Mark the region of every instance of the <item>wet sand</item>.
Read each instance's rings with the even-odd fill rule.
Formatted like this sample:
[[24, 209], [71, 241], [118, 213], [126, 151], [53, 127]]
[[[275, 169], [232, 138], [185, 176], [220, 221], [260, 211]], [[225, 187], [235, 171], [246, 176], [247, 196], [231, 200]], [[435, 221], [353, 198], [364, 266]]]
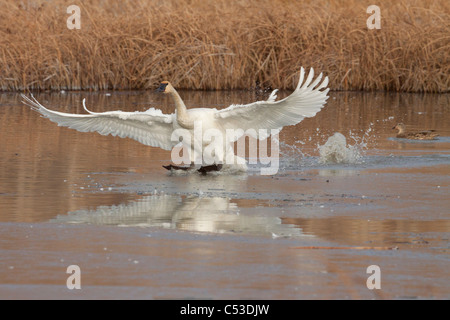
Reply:
[[[285, 128], [280, 135], [282, 146], [279, 173], [273, 176], [260, 176], [256, 164], [247, 174], [229, 175], [170, 174], [160, 166], [170, 163], [170, 152], [144, 146], [134, 141], [61, 128], [19, 104], [17, 94], [0, 94], [0, 132], [2, 143], [0, 156], [0, 298], [81, 299], [181, 299], [185, 298], [208, 299], [450, 299], [450, 283], [448, 275], [450, 226], [449, 213], [450, 140], [449, 95], [427, 95], [376, 93], [332, 93], [327, 106], [314, 118], [305, 120], [297, 126]], [[36, 94], [41, 102], [60, 111], [82, 113], [81, 100], [85, 96], [92, 111], [116, 110], [130, 111], [162, 106], [164, 112], [173, 112], [171, 102], [162, 96], [141, 92], [119, 92], [108, 96], [102, 93]], [[343, 133], [349, 144], [357, 144], [363, 158], [352, 164], [320, 164], [318, 148], [335, 132]], [[220, 108], [232, 103], [244, 103], [257, 99], [254, 94], [246, 92], [187, 92], [181, 92], [188, 106]], [[436, 129], [441, 136], [435, 141], [405, 141], [396, 139], [392, 126], [402, 121], [412, 129]], [[81, 290], [69, 290], [66, 286], [68, 265], [78, 265], [81, 269]], [[381, 290], [368, 290], [366, 268], [377, 264], [381, 271]]]

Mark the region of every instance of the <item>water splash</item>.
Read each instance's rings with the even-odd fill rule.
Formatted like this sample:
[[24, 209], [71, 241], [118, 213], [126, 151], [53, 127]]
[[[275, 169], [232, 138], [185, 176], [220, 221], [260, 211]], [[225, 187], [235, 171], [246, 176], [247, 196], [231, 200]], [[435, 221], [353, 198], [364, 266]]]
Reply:
[[280, 156], [285, 160], [286, 164], [297, 164], [302, 161], [305, 157], [306, 156], [299, 146], [297, 146], [297, 143], [305, 144], [303, 143], [298, 141], [292, 145], [281, 141], [279, 142], [280, 152]]
[[280, 154], [280, 171], [291, 170], [296, 170], [307, 167], [313, 167], [334, 164], [360, 164], [365, 163], [365, 155], [368, 145], [376, 146], [377, 137], [373, 130], [374, 123], [370, 123], [367, 129], [353, 131], [349, 130], [347, 139], [340, 133], [336, 133], [332, 136], [326, 134], [318, 128], [312, 131], [306, 139], [298, 140], [291, 144], [279, 140]]
[[345, 136], [338, 132], [333, 135], [334, 136], [329, 137], [325, 144], [318, 147], [319, 153], [319, 163], [322, 164], [358, 164], [363, 162], [362, 160], [363, 156], [362, 154], [362, 150], [366, 145], [363, 138], [359, 141], [358, 137], [351, 136], [355, 141], [355, 145], [347, 145], [347, 141]]

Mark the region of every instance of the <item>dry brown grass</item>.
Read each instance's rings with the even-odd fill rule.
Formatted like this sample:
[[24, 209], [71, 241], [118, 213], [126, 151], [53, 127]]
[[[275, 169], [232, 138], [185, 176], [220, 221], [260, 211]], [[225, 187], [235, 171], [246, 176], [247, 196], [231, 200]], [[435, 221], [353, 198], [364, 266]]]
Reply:
[[[174, 0], [152, 1], [139, 0], [110, 1], [24, 1], [0, 0], [0, 90], [53, 89], [139, 89], [152, 88], [163, 79], [171, 80], [178, 88], [201, 89], [239, 89], [254, 87], [257, 81], [275, 88], [293, 88], [300, 66], [312, 67], [329, 75], [332, 90], [386, 90], [424, 92], [448, 92], [450, 88], [450, 3], [446, 0], [376, 1], [381, 9], [381, 30], [368, 30], [366, 9], [373, 1], [346, 0], [336, 1], [295, 1], [279, 0], [257, 1], [227, 1]], [[81, 7], [81, 30], [69, 30], [66, 26], [66, 7], [75, 3]]]

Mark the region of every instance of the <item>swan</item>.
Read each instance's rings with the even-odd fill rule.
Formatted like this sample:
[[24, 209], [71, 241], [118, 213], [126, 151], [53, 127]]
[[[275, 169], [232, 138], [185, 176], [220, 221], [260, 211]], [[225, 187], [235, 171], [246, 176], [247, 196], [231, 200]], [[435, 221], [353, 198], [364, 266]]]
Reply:
[[[146, 145], [172, 151], [173, 156], [175, 146], [186, 147], [189, 159], [184, 162], [188, 167], [175, 165], [163, 166], [169, 170], [187, 170], [193, 168], [200, 164], [198, 171], [203, 173], [220, 170], [224, 164], [234, 166], [243, 171], [247, 170], [246, 161], [234, 154], [233, 143], [245, 134], [257, 139], [263, 140], [275, 132], [279, 132], [284, 126], [294, 125], [300, 122], [305, 118], [314, 117], [324, 106], [328, 97], [328, 77], [322, 78], [322, 72], [313, 82], [314, 72], [312, 67], [305, 81], [305, 72], [302, 66], [297, 87], [292, 94], [281, 100], [276, 101], [277, 95], [277, 89], [273, 90], [268, 99], [247, 104], [232, 105], [220, 110], [213, 108], [196, 108], [188, 109], [178, 93], [169, 81], [162, 81], [157, 91], [170, 95], [175, 104], [175, 112], [171, 114], [163, 114], [160, 109], [151, 108], [143, 112], [108, 111], [99, 113], [88, 110], [83, 98], [83, 106], [88, 114], [74, 114], [55, 111], [45, 108], [32, 94], [30, 98], [22, 94], [22, 102], [45, 117], [61, 126], [68, 127], [83, 132], [97, 132], [103, 135], [109, 134], [123, 138], [128, 137]], [[208, 149], [214, 158], [207, 161], [201, 158], [209, 146], [208, 142], [204, 135], [212, 132], [215, 139], [218, 135], [226, 138], [218, 148]], [[179, 135], [174, 138], [175, 131]], [[180, 136], [184, 137], [180, 144]]]

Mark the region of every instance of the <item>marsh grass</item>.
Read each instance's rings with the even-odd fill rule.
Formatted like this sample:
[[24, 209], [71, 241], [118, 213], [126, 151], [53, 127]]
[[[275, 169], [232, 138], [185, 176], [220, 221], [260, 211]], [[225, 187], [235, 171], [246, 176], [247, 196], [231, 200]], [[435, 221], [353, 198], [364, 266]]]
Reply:
[[[153, 88], [163, 79], [170, 80], [177, 88], [198, 89], [246, 89], [254, 87], [256, 82], [275, 88], [292, 89], [296, 83], [300, 66], [313, 67], [329, 76], [331, 90], [386, 90], [420, 92], [448, 92], [450, 88], [450, 3], [446, 0], [376, 1], [381, 9], [381, 30], [368, 30], [366, 9], [372, 1], [347, 0], [335, 1], [300, 1], [272, 0], [268, 1], [184, 0], [145, 1], [141, 0], [107, 1], [22, 1], [0, 0], [0, 90], [62, 90], [144, 89]], [[69, 30], [66, 26], [66, 7], [75, 3], [81, 7], [81, 30]]]

